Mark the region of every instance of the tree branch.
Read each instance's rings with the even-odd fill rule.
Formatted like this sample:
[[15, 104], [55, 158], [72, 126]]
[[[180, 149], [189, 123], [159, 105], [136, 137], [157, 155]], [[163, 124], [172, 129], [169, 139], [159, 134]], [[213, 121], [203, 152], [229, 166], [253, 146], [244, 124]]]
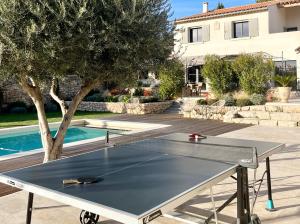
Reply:
[[22, 75], [19, 79], [19, 83], [23, 89], [31, 98], [37, 110], [37, 113], [38, 117], [42, 143], [46, 154], [49, 153], [49, 149], [51, 149], [53, 145], [53, 141], [48, 123], [44, 106], [43, 97], [40, 89], [39, 86], [32, 86], [28, 81], [30, 78], [31, 82], [36, 83], [33, 79], [32, 77], [28, 77], [27, 75]]
[[62, 114], [63, 118], [67, 112], [67, 107], [64, 100], [60, 99], [58, 95], [56, 94], [58, 81], [57, 80], [56, 78], [53, 78], [51, 85], [50, 94], [51, 97], [59, 104], [61, 109]]
[[59, 148], [59, 146], [64, 143], [63, 142], [66, 132], [77, 109], [79, 104], [80, 104], [83, 99], [91, 90], [100, 85], [101, 81], [99, 80], [95, 80], [91, 81], [88, 81], [83, 85], [81, 89], [75, 96], [70, 104], [66, 114], [64, 115], [63, 120], [56, 134], [53, 148]]

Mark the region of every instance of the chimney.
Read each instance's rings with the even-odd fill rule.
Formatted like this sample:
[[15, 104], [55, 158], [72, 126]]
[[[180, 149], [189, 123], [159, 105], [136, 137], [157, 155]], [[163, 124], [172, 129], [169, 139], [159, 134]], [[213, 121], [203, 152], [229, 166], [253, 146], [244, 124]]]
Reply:
[[208, 11], [208, 2], [203, 2], [203, 13], [207, 13]]

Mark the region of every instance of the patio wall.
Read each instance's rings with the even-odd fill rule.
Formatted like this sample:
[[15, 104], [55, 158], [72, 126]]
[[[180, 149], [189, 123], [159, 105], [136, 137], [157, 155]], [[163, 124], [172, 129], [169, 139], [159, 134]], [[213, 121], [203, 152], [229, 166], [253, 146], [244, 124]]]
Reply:
[[[78, 110], [79, 111], [109, 112], [118, 113], [137, 114], [135, 115], [161, 113], [168, 109], [168, 108], [172, 106], [173, 102], [174, 101], [163, 101], [165, 102], [145, 103], [125, 103], [119, 102], [115, 103], [105, 102], [83, 102], [79, 105]], [[68, 105], [71, 102], [67, 102]]]
[[196, 105], [192, 110], [183, 112], [185, 117], [201, 119], [205, 119], [222, 120], [229, 123], [240, 123], [257, 125], [270, 126], [295, 127], [300, 127], [300, 105], [292, 104], [271, 104], [267, 105], [256, 106], [236, 107], [224, 107], [204, 106]]

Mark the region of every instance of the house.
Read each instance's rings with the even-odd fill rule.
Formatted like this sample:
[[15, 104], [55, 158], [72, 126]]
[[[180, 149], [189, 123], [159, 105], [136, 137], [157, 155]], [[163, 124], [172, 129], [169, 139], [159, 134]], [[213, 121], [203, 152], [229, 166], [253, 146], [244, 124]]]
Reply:
[[298, 79], [298, 88], [296, 83], [293, 89], [300, 89], [300, 55], [294, 50], [299, 47], [300, 37], [300, 0], [277, 0], [272, 1], [209, 11], [207, 2], [203, 3], [203, 12], [198, 14], [182, 18], [175, 21], [176, 26], [175, 37], [175, 53], [177, 53], [186, 67], [186, 82], [190, 83], [205, 82], [201, 74], [201, 68], [204, 63], [205, 55], [214, 54], [221, 56], [223, 58], [233, 58], [242, 53], [262, 53], [266, 56], [274, 60], [277, 72], [290, 73], [297, 75]]

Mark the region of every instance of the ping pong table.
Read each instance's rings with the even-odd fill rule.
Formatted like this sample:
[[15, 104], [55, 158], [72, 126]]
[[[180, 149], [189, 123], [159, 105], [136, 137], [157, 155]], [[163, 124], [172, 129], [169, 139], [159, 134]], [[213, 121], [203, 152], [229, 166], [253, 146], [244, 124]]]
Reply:
[[[237, 182], [237, 191], [224, 205], [217, 209], [217, 213], [237, 197], [237, 223], [244, 224], [251, 223], [249, 195], [248, 168], [256, 169], [259, 163], [266, 159], [266, 171], [268, 184], [269, 208], [273, 208], [270, 173], [270, 156], [284, 148], [284, 144], [207, 136], [203, 138], [191, 138], [187, 133], [175, 133], [168, 135], [139, 141], [127, 144], [114, 146], [84, 154], [26, 168], [0, 174], [0, 182], [29, 192], [26, 224], [30, 224], [32, 215], [34, 194], [42, 196], [83, 210], [80, 221], [84, 224], [95, 224], [99, 220], [99, 215], [126, 224], [145, 224], [167, 213], [196, 196], [203, 190], [208, 189], [229, 177], [235, 178]], [[96, 177], [97, 181], [90, 184], [76, 184], [64, 185], [63, 181], [69, 179], [75, 179], [81, 177]]]

